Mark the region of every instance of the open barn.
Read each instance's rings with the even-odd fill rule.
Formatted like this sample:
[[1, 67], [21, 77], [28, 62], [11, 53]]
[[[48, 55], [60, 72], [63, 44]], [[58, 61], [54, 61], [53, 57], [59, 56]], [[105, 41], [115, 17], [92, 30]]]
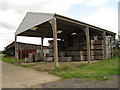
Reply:
[[[24, 36], [37, 37], [41, 37], [41, 57], [48, 61], [54, 61], [56, 66], [58, 66], [58, 61], [88, 61], [88, 63], [93, 60], [102, 60], [111, 58], [115, 56], [115, 51], [116, 47], [115, 42], [115, 33], [86, 23], [76, 20], [60, 15], [53, 13], [42, 13], [28, 12], [23, 20], [15, 33], [15, 56], [17, 59], [17, 43], [16, 45], [17, 40], [17, 36]], [[49, 43], [49, 54], [47, 58], [44, 58], [43, 53], [43, 44], [44, 38], [53, 38], [53, 40], [50, 40]]]

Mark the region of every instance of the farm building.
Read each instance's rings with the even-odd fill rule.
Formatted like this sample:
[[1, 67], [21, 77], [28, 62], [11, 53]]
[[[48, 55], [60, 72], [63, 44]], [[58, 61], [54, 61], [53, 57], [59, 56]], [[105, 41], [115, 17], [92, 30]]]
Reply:
[[[16, 51], [17, 59], [24, 59], [29, 57], [29, 53], [30, 55], [34, 55], [35, 56], [33, 57], [38, 59], [39, 58], [40, 60], [40, 57], [37, 57], [40, 56], [41, 49], [41, 45], [32, 44], [19, 42], [16, 42]], [[13, 42], [7, 46], [6, 49], [7, 52], [5, 53], [9, 56], [14, 56], [15, 54], [15, 42]], [[45, 58], [49, 52], [49, 50], [47, 46], [43, 46], [43, 54]], [[37, 55], [38, 53], [38, 56]]]
[[82, 61], [86, 60], [89, 62], [92, 60], [101, 60], [111, 58], [115, 56], [114, 51], [116, 47], [115, 42], [115, 33], [98, 27], [92, 25], [79, 21], [63, 16], [57, 14], [51, 13], [38, 13], [28, 12], [23, 20], [15, 33], [15, 53], [17, 58], [17, 47], [16, 43], [17, 39], [17, 36], [24, 36], [37, 37], [41, 37], [41, 55], [43, 52], [43, 39], [46, 38], [53, 38], [53, 40], [50, 40], [49, 43], [49, 57], [45, 59], [56, 61], [55, 62], [55, 65], [58, 66], [58, 61]]

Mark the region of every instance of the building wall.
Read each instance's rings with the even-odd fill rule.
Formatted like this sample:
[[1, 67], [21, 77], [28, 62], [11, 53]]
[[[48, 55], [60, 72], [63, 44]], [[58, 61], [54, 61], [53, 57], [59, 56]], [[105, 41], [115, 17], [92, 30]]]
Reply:
[[[23, 59], [28, 58], [29, 53], [32, 53], [33, 55], [37, 53], [40, 53], [41, 52], [40, 48], [41, 50], [41, 46], [39, 45], [29, 44], [17, 42], [16, 48], [17, 54], [17, 58], [19, 59]], [[15, 43], [13, 43], [9, 45], [8, 44], [9, 48], [7, 50], [8, 54], [6, 55], [10, 56], [14, 56], [15, 54]], [[48, 49], [45, 45], [45, 47], [42, 48], [45, 49], [44, 52], [44, 56], [47, 56], [45, 55], [49, 52], [45, 50], [49, 50]]]

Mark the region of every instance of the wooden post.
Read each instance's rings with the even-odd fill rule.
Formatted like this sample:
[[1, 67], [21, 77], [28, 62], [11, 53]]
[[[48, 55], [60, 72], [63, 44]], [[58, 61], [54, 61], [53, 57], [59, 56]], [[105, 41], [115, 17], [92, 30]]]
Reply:
[[85, 30], [86, 37], [87, 49], [87, 58], [89, 64], [91, 60], [90, 47], [90, 38], [89, 31], [89, 27], [85, 27], [84, 32]]
[[19, 50], [20, 50], [20, 59], [22, 59], [22, 51], [21, 46]]
[[114, 34], [113, 37], [115, 47], [114, 56], [116, 56], [116, 52], [117, 48], [115, 36]]
[[44, 56], [43, 47], [43, 42], [44, 38], [42, 36], [41, 39], [41, 54], [42, 60], [44, 60]]
[[106, 49], [107, 51], [106, 46], [106, 31], [103, 31], [102, 38], [103, 36], [103, 40], [104, 52], [103, 50], [104, 54], [104, 60], [107, 59], [106, 54]]
[[15, 59], [18, 59], [18, 55], [17, 52], [18, 54], [17, 49], [17, 35], [15, 35]]
[[58, 67], [58, 50], [57, 37], [57, 27], [56, 18], [54, 16], [53, 20], [50, 21], [51, 27], [52, 25], [53, 35], [53, 40], [54, 46], [53, 44], [54, 48], [54, 57], [55, 67]]
[[111, 34], [110, 39], [110, 46], [111, 54], [111, 58], [113, 58], [113, 45], [112, 41], [113, 43], [113, 38]]

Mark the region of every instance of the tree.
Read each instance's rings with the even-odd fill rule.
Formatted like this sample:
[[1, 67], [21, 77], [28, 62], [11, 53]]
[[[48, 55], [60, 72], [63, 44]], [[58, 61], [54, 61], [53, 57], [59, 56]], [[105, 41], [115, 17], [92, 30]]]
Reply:
[[7, 54], [7, 50], [5, 46], [4, 49], [2, 52], [2, 54]]

